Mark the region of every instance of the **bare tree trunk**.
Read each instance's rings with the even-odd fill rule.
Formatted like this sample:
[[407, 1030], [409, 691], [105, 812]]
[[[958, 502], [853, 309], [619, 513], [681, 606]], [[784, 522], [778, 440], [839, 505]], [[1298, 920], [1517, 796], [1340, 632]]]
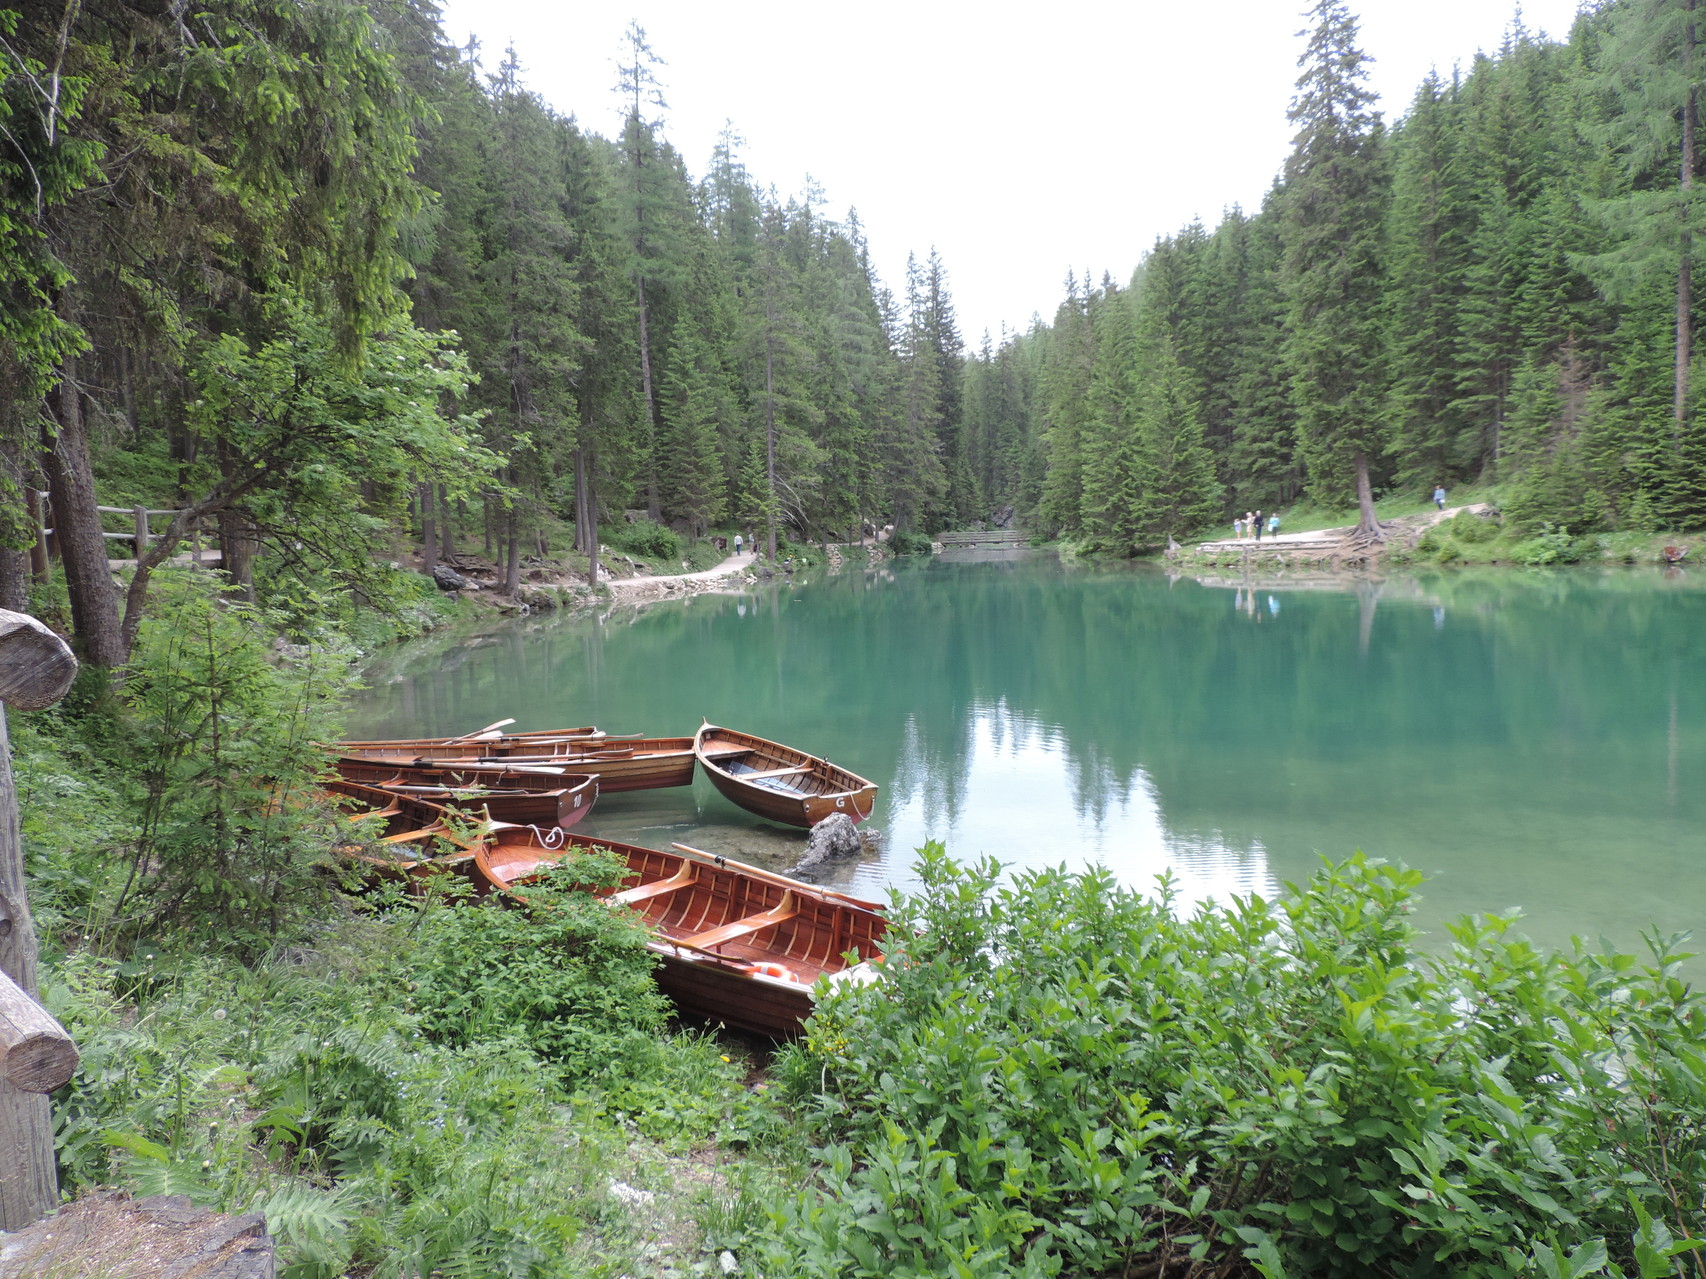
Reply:
[[44, 440], [43, 467], [48, 480], [56, 540], [64, 566], [74, 628], [86, 660], [92, 665], [110, 669], [121, 665], [128, 656], [121, 635], [116, 596], [100, 525], [81, 396], [77, 387], [75, 363], [68, 359], [62, 369], [62, 381], [48, 397], [48, 406], [56, 426], [52, 438]]
[[1360, 545], [1383, 543], [1385, 539], [1375, 508], [1370, 479], [1367, 457], [1363, 451], [1358, 450], [1355, 455], [1357, 497], [1360, 515], [1359, 522], [1353, 535], [1353, 541]]
[[507, 558], [506, 563], [505, 592], [513, 600], [518, 598], [521, 578], [521, 552], [520, 523], [517, 511], [512, 507], [507, 514], [505, 536]]
[[1683, 7], [1686, 14], [1683, 39], [1684, 73], [1690, 83], [1682, 113], [1682, 136], [1680, 178], [1682, 194], [1683, 225], [1680, 238], [1676, 304], [1675, 379], [1673, 414], [1673, 451], [1680, 452], [1686, 419], [1692, 339], [1691, 334], [1692, 284], [1691, 273], [1691, 232], [1688, 224], [1690, 195], [1694, 181], [1696, 158], [1697, 99], [1693, 81], [1693, 65], [1696, 40], [1695, 0], [1685, 0]]
[[253, 574], [255, 539], [248, 522], [238, 510], [226, 508], [217, 512], [217, 518], [221, 551], [221, 566], [227, 580], [238, 588], [241, 599], [251, 605], [255, 600]]
[[657, 413], [649, 348], [649, 318], [644, 282], [642, 278], [637, 283], [639, 322], [639, 342], [643, 390], [646, 416], [646, 493], [648, 517], [655, 522], [661, 518], [661, 504], [657, 479], [656, 452]]
[[[448, 499], [447, 487], [441, 483], [438, 487], [437, 506], [439, 517], [439, 553], [446, 559], [455, 553], [452, 537], [452, 506]], [[459, 502], [456, 509], [460, 509]]]
[[29, 551], [0, 548], [0, 609], [21, 613], [27, 612], [30, 561]]
[[423, 563], [423, 572], [430, 576], [438, 564], [435, 512], [435, 500], [434, 485], [429, 482], [420, 486], [419, 493], [422, 519], [423, 541], [422, 559]]
[[777, 559], [775, 469], [776, 434], [773, 376], [774, 354], [774, 314], [767, 289], [766, 309], [766, 481], [767, 559], [773, 566]]

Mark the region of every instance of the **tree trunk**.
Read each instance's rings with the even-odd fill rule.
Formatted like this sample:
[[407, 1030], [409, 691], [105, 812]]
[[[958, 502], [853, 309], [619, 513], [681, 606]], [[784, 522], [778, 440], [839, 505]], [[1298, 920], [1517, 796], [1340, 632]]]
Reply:
[[99, 519], [81, 396], [77, 388], [75, 362], [68, 359], [61, 371], [63, 380], [48, 397], [48, 407], [57, 428], [52, 437], [44, 440], [43, 467], [48, 480], [56, 543], [64, 566], [74, 629], [86, 660], [92, 665], [110, 669], [121, 665], [127, 657], [121, 634], [116, 596]]
[[1375, 508], [1370, 479], [1367, 457], [1363, 451], [1358, 450], [1355, 455], [1357, 497], [1360, 516], [1353, 538], [1356, 544], [1364, 546], [1381, 543], [1385, 541]]
[[505, 534], [506, 554], [505, 594], [514, 601], [519, 595], [521, 576], [521, 552], [520, 523], [517, 511], [513, 507], [507, 513]]
[[[439, 484], [437, 494], [437, 508], [439, 516], [439, 553], [446, 559], [455, 553], [452, 537], [452, 506], [448, 499], [447, 486]], [[456, 506], [460, 510], [460, 502]]]
[[227, 580], [238, 588], [241, 599], [246, 603], [254, 603], [253, 567], [255, 542], [249, 523], [240, 512], [232, 508], [224, 508], [217, 513], [221, 553], [221, 566]]
[[774, 313], [767, 293], [766, 306], [766, 481], [767, 559], [774, 566], [777, 558], [775, 467], [776, 435], [773, 376], [774, 354]]
[[646, 420], [646, 493], [648, 517], [655, 522], [661, 518], [661, 503], [657, 481], [656, 452], [657, 417], [649, 345], [649, 315], [644, 283], [642, 278], [637, 283], [639, 330], [639, 345]]
[[420, 485], [419, 493], [422, 519], [423, 548], [422, 552], [423, 572], [430, 576], [438, 564], [435, 512], [435, 500], [434, 485], [430, 483]]
[[1683, 37], [1684, 73], [1690, 83], [1682, 113], [1682, 136], [1680, 170], [1680, 184], [1683, 197], [1676, 304], [1675, 377], [1673, 416], [1673, 452], [1680, 453], [1686, 420], [1691, 354], [1691, 312], [1692, 304], [1690, 207], [1689, 202], [1694, 182], [1697, 114], [1696, 92], [1693, 86], [1693, 67], [1696, 33], [1694, 18], [1696, 0], [1685, 0], [1683, 7], [1686, 13]]
[[27, 612], [30, 556], [28, 551], [0, 548], [0, 609], [20, 613]]

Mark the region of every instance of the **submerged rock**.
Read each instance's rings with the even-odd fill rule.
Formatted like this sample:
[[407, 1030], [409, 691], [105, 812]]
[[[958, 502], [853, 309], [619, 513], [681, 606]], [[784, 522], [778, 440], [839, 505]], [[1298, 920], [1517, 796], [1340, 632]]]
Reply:
[[875, 849], [878, 835], [874, 830], [860, 831], [846, 813], [834, 813], [811, 828], [805, 851], [797, 864], [786, 873], [795, 877], [808, 876], [811, 871], [830, 862], [857, 855], [868, 849]]

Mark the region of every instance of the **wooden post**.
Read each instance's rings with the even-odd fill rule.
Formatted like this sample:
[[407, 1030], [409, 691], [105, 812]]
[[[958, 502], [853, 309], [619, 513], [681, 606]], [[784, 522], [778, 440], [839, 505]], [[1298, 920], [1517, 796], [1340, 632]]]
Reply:
[[[14, 1082], [12, 1055], [14, 1038], [22, 1053], [17, 1066], [27, 1084], [51, 1079], [64, 1064], [63, 1049], [52, 1045], [53, 1035], [7, 998], [11, 987], [33, 1002], [37, 995], [37, 941], [27, 902], [15, 785], [3, 711], [0, 707], [0, 971], [8, 979], [7, 988], [0, 988], [0, 1042], [5, 1042], [6, 1068], [0, 1076], [0, 1230], [13, 1231], [35, 1222], [53, 1207], [58, 1196], [50, 1106], [45, 1092], [33, 1091]], [[76, 675], [77, 664], [67, 644], [40, 622], [23, 614], [0, 609], [0, 704], [21, 709], [44, 709], [62, 698]], [[46, 1051], [47, 1074], [40, 1072], [41, 1052]]]
[[134, 521], [136, 558], [139, 562], [147, 554], [149, 539], [148, 512], [143, 506], [138, 505], [134, 509]]

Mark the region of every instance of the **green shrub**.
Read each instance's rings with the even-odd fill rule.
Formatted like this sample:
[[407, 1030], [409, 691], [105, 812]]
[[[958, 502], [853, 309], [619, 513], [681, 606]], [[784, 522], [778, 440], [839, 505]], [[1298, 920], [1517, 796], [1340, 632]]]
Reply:
[[1480, 545], [1494, 540], [1500, 535], [1500, 526], [1495, 518], [1484, 516], [1466, 510], [1460, 512], [1446, 523], [1450, 529], [1451, 535], [1457, 542], [1467, 545]]
[[647, 934], [638, 917], [584, 891], [582, 885], [616, 884], [626, 867], [611, 856], [587, 854], [553, 870], [528, 889], [526, 909], [506, 909], [496, 898], [460, 909], [433, 909], [423, 921], [421, 968], [415, 1000], [427, 1033], [444, 1042], [463, 1046], [512, 1035], [574, 1078], [618, 1077], [648, 1055], [668, 1009], [652, 980], [655, 961], [646, 947]]
[[904, 555], [927, 555], [931, 553], [933, 544], [932, 539], [926, 534], [896, 531], [890, 535], [888, 543], [892, 554], [899, 556]]
[[1448, 956], [1423, 956], [1408, 918], [1419, 875], [1356, 857], [1269, 902], [1255, 897], [1181, 916], [1165, 886], [1158, 901], [1121, 889], [1107, 872], [1028, 871], [1003, 888], [993, 861], [966, 871], [930, 845], [921, 855], [922, 893], [896, 904], [896, 945], [875, 984], [839, 988], [821, 999], [804, 1043], [781, 1054], [776, 1074], [824, 1134], [822, 1183], [778, 1204], [761, 1256], [766, 1276], [1026, 1275], [1187, 1272], [1312, 1276], [1425, 1275], [1513, 1279], [1575, 1255], [1575, 1273], [1671, 1274], [1640, 1250], [1688, 1250], [1706, 1227], [1697, 1189], [1706, 1170], [1706, 1011], [1678, 970], [1679, 955], [1656, 943], [1651, 965], [1611, 954], [1541, 955], [1499, 917], [1457, 924]]
[[648, 520], [631, 523], [614, 523], [600, 531], [603, 541], [611, 547], [629, 554], [677, 562], [682, 556], [682, 541], [678, 534], [664, 526]]
[[224, 599], [213, 575], [190, 570], [156, 574], [151, 611], [142, 624], [124, 692], [138, 736], [132, 765], [141, 793], [137, 834], [129, 850], [130, 881], [113, 910], [121, 918], [136, 897], [145, 909], [133, 913], [143, 930], [181, 924], [214, 931], [222, 944], [259, 952], [290, 927], [312, 916], [324, 894], [322, 868], [337, 829], [314, 790], [325, 761], [315, 743], [339, 737], [338, 697], [348, 682], [352, 652], [334, 635], [280, 651], [273, 642], [282, 629], [280, 617]]
[[1573, 537], [1566, 528], [1545, 523], [1539, 534], [1518, 544], [1510, 553], [1515, 562], [1532, 567], [1575, 564], [1597, 553], [1597, 543], [1593, 538]]

